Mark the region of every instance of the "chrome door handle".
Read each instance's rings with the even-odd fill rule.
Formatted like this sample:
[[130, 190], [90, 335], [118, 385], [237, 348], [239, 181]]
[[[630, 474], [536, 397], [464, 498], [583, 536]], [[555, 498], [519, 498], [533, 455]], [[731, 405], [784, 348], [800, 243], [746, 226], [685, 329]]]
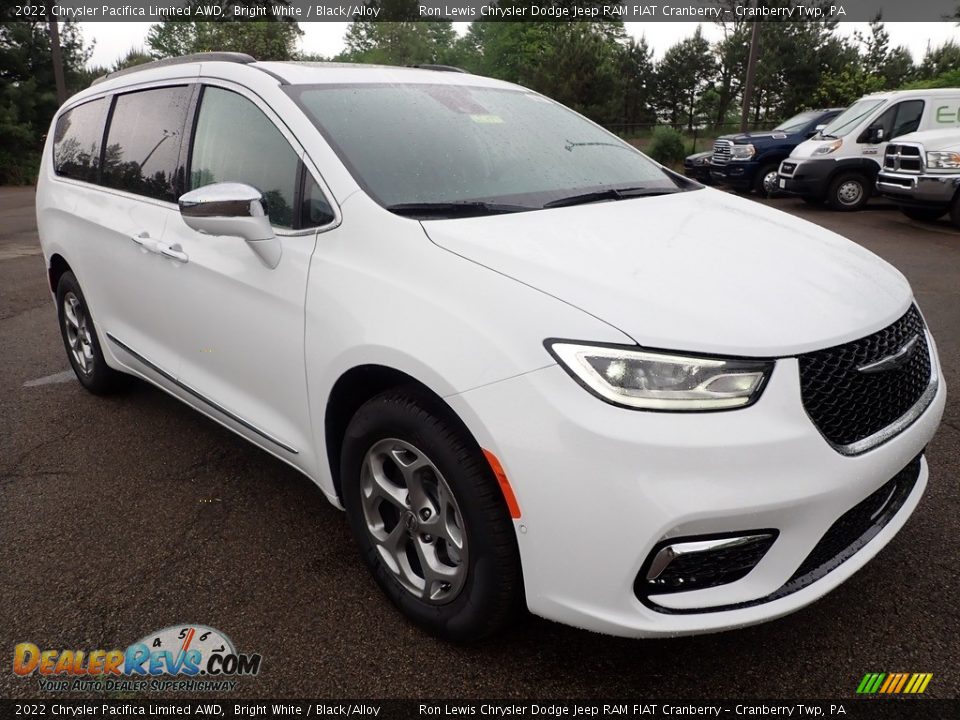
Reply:
[[189, 258], [180, 245], [175, 243], [171, 245], [159, 245], [159, 252], [166, 257], [183, 263], [188, 262]]
[[148, 232], [144, 231], [134, 236], [130, 236], [131, 241], [145, 250], [154, 253], [159, 252], [156, 241], [151, 238]]

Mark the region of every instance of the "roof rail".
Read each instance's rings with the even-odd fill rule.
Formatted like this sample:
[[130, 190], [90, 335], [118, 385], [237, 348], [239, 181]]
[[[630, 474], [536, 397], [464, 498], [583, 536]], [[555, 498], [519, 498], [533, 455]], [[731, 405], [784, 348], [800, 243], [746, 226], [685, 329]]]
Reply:
[[94, 80], [92, 86], [110, 79], [145, 70], [195, 62], [228, 62], [246, 64], [256, 62], [255, 58], [245, 53], [233, 52], [202, 52], [176, 57], [166, 58], [133, 66], [109, 73]]
[[469, 71], [455, 66], [436, 64], [417, 64], [409, 66], [413, 68], [446, 72], [453, 72], [469, 74]]

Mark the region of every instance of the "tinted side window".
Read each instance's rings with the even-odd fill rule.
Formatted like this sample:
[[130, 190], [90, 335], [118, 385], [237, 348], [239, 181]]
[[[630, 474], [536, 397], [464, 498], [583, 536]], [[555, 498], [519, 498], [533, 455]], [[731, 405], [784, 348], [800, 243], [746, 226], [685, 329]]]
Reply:
[[184, 131], [192, 88], [183, 86], [140, 91], [117, 96], [108, 133], [102, 178], [102, 183], [107, 186], [175, 203], [182, 189], [182, 171], [178, 166], [181, 139]]
[[897, 113], [891, 138], [893, 138], [916, 131], [919, 127], [924, 106], [924, 102], [920, 100], [914, 100], [901, 103], [897, 106]]
[[332, 208], [318, 185], [309, 172], [305, 170], [305, 176], [302, 197], [301, 217], [299, 227], [304, 228], [319, 227], [332, 222], [335, 218]]
[[899, 103], [889, 108], [875, 121], [871, 123], [871, 127], [882, 127], [884, 131], [884, 139], [889, 140], [908, 133], [916, 131], [919, 127], [924, 105], [923, 100], [912, 100]]
[[298, 156], [273, 123], [251, 102], [237, 93], [209, 86], [204, 89], [194, 138], [190, 167], [190, 185], [192, 189], [219, 182], [240, 182], [254, 187], [264, 195], [271, 224], [288, 228], [293, 226], [298, 166]]
[[59, 117], [55, 130], [54, 145], [54, 168], [57, 175], [96, 183], [98, 174], [106, 104], [105, 99], [98, 99], [73, 108]]

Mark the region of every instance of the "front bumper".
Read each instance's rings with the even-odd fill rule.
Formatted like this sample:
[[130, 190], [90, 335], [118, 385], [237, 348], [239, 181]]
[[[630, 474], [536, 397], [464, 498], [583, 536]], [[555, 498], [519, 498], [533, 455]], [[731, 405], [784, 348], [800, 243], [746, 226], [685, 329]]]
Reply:
[[877, 179], [877, 188], [881, 195], [905, 205], [937, 207], [938, 206], [946, 207], [951, 203], [960, 185], [960, 174], [949, 175], [898, 173], [881, 171]]
[[799, 159], [789, 158], [781, 162], [778, 178], [778, 186], [781, 191], [791, 194], [814, 197], [820, 197], [826, 194], [830, 177], [833, 171], [837, 166], [834, 159]]
[[[748, 408], [727, 412], [696, 414], [638, 412], [607, 405], [583, 390], [557, 365], [447, 398], [481, 444], [498, 455], [514, 489], [523, 516], [515, 521], [529, 609], [538, 615], [583, 628], [623, 636], [660, 636], [715, 631], [766, 621], [797, 610], [835, 588], [873, 557], [901, 528], [918, 503], [927, 483], [927, 463], [921, 460], [916, 482], [890, 521], [855, 554], [833, 570], [786, 596], [777, 596], [839, 517], [874, 493], [920, 454], [935, 432], [946, 401], [942, 380], [932, 404], [908, 429], [882, 445], [857, 457], [844, 457], [829, 446], [802, 409], [797, 360], [780, 359], [760, 400]], [[759, 527], [777, 530], [776, 541], [752, 570], [741, 579], [713, 588], [649, 596], [643, 603], [634, 592], [635, 581], [651, 551], [666, 539], [751, 532]]]
[[715, 183], [722, 184], [738, 189], [745, 189], [751, 187], [757, 167], [757, 163], [750, 161], [745, 162], [739, 161], [731, 161], [723, 165], [711, 164], [710, 169], [711, 177]]

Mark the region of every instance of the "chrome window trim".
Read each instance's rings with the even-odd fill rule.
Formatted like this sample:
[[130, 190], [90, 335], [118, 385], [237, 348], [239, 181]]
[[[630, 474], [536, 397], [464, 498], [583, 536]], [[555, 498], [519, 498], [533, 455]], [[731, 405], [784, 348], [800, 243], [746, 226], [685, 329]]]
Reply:
[[174, 376], [136, 351], [107, 331], [106, 336], [111, 342], [168, 381], [227, 418], [289, 453], [295, 455], [299, 454], [298, 450], [278, 439], [214, 401], [208, 398], [192, 387], [180, 381]]
[[[304, 146], [281, 117], [259, 94], [247, 87], [225, 79], [200, 75], [195, 79], [202, 86], [210, 86], [237, 93], [255, 105], [277, 129], [290, 145], [299, 159], [306, 167], [307, 172], [311, 174], [334, 213], [334, 219], [325, 225], [296, 230], [285, 228], [274, 228], [277, 236], [299, 236], [325, 232], [339, 226], [343, 222], [340, 208], [323, 176], [310, 158]], [[197, 114], [202, 108], [202, 95], [197, 106]]]

